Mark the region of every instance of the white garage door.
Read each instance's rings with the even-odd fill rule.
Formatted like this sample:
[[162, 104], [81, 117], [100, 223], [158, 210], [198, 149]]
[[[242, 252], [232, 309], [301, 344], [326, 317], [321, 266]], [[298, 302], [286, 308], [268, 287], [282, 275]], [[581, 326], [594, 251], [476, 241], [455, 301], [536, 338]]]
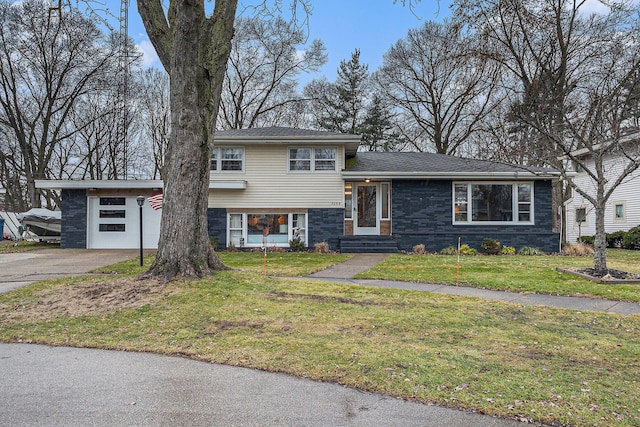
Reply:
[[[93, 249], [132, 249], [139, 248], [140, 237], [139, 210], [135, 197], [111, 196], [105, 197], [88, 197], [87, 247]], [[157, 249], [160, 228], [161, 210], [152, 209], [146, 199], [143, 208], [143, 246], [147, 249]]]

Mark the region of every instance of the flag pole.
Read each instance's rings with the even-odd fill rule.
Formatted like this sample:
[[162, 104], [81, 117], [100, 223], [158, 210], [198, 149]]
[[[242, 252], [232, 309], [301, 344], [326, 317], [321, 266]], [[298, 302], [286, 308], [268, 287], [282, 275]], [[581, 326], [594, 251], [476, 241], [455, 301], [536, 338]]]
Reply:
[[460, 242], [461, 240], [459, 236], [457, 246], [457, 260], [456, 279], [456, 296], [458, 293], [459, 276], [460, 268]]

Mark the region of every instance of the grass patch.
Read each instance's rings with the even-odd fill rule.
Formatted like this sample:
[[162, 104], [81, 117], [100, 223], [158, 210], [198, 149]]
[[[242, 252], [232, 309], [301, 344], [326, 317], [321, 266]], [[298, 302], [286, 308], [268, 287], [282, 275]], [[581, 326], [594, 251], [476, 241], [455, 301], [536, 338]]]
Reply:
[[34, 242], [28, 241], [20, 241], [17, 246], [14, 246], [15, 241], [9, 240], [2, 240], [0, 243], [0, 254], [5, 253], [9, 253], [24, 252], [38, 249], [47, 248], [58, 248], [60, 247], [59, 243]]
[[[227, 271], [200, 280], [153, 284], [132, 294], [130, 276], [76, 278], [44, 282], [0, 296], [0, 340], [6, 342], [28, 342], [153, 352], [186, 356], [207, 361], [287, 373], [409, 399], [505, 417], [524, 418], [543, 423], [561, 425], [640, 425], [640, 397], [637, 392], [640, 375], [640, 316], [626, 316], [524, 306], [445, 295], [292, 279], [273, 279], [249, 272]], [[132, 304], [124, 307], [117, 302], [125, 300]], [[68, 310], [71, 301], [76, 309]]]
[[[556, 295], [590, 297], [606, 299], [640, 302], [640, 284], [599, 284], [569, 274], [557, 272], [555, 267], [591, 267], [594, 259], [587, 257], [553, 256], [466, 256], [461, 258], [459, 277], [460, 284], [468, 286], [497, 290]], [[457, 257], [441, 255], [393, 255], [371, 269], [359, 274], [357, 278], [393, 280], [454, 285], [456, 281]], [[640, 273], [640, 251], [615, 249], [607, 251], [608, 267], [633, 272]]]
[[[352, 255], [342, 254], [324, 254], [300, 252], [293, 253], [268, 253], [266, 271], [268, 276], [305, 276], [324, 269], [352, 258]], [[260, 252], [216, 252], [221, 260], [228, 266], [245, 271], [263, 274], [264, 270], [264, 254]], [[139, 267], [139, 258], [132, 259], [94, 270], [93, 272], [107, 274], [112, 273], [138, 275], [147, 270], [154, 260], [154, 255], [149, 255], [144, 258], [144, 267]]]

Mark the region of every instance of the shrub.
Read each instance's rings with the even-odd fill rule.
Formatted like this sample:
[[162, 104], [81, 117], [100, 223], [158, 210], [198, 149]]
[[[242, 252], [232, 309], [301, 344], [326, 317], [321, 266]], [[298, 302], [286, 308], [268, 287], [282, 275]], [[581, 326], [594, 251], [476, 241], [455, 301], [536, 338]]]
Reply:
[[210, 243], [216, 252], [217, 250], [218, 252], [219, 245], [216, 237], [210, 237]]
[[[460, 254], [463, 255], [477, 255], [478, 251], [475, 249], [470, 247], [466, 244], [462, 244], [460, 247]], [[454, 246], [449, 246], [449, 247], [442, 249], [440, 252], [441, 255], [457, 255], [458, 251], [456, 247]]]
[[478, 251], [475, 249], [470, 247], [466, 244], [462, 244], [460, 247], [460, 254], [463, 255], [477, 255]]
[[607, 247], [610, 248], [619, 248], [623, 247], [624, 242], [624, 238], [626, 234], [626, 232], [621, 230], [615, 232], [606, 234], [606, 239]]
[[230, 242], [227, 247], [227, 251], [232, 252], [237, 252], [238, 250], [235, 245], [231, 242]]
[[500, 253], [500, 242], [494, 239], [489, 238], [485, 238], [484, 240], [483, 238], [482, 245], [483, 253], [487, 255], [496, 255]]
[[516, 250], [515, 247], [509, 246], [503, 246], [501, 250], [501, 254], [506, 255], [514, 255], [516, 254]]
[[640, 226], [636, 226], [625, 233], [623, 240], [623, 247], [626, 249], [630, 249], [635, 250], [640, 249]]
[[523, 246], [525, 247], [521, 247], [519, 251], [517, 252], [521, 255], [525, 255], [529, 256], [536, 255], [542, 255], [545, 253], [538, 248], [534, 247]]
[[321, 242], [314, 244], [314, 248], [316, 253], [329, 253], [329, 249], [330, 250], [328, 242], [324, 241], [322, 242]]
[[442, 255], [457, 255], [457, 248], [453, 246], [449, 246], [441, 250], [440, 253]]
[[586, 243], [587, 244], [593, 246], [595, 241], [595, 236], [580, 236], [582, 237], [578, 238], [578, 242]]
[[296, 237], [289, 241], [290, 249], [291, 251], [296, 252], [301, 252], [306, 250], [305, 242], [299, 237]]
[[413, 247], [413, 253], [421, 255], [424, 255], [426, 252], [425, 245], [423, 244], [418, 244]]
[[574, 245], [570, 244], [563, 246], [562, 251], [563, 255], [578, 256], [591, 256], [594, 252], [593, 248], [585, 243], [580, 242], [580, 243]]

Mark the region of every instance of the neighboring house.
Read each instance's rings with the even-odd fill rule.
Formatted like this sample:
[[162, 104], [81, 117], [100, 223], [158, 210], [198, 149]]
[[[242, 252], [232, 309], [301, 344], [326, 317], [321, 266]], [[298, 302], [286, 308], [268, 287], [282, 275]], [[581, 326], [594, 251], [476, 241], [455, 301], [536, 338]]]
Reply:
[[[216, 132], [212, 161], [208, 214], [209, 234], [223, 247], [232, 245], [239, 248], [288, 247], [291, 240], [298, 237], [309, 247], [327, 241], [331, 249], [346, 252], [379, 252], [411, 251], [416, 244], [424, 244], [429, 251], [437, 251], [461, 241], [480, 250], [483, 238], [493, 238], [510, 247], [534, 246], [549, 252], [559, 251], [559, 233], [552, 232], [552, 181], [559, 178], [557, 172], [548, 169], [528, 168], [430, 153], [397, 153], [357, 152], [360, 136], [287, 128], [262, 128]], [[137, 247], [139, 236], [136, 195], [150, 196], [161, 191], [162, 183], [157, 181], [38, 181], [38, 187], [62, 189], [63, 247]], [[156, 247], [160, 215], [145, 203], [143, 210], [146, 247]]]
[[[605, 207], [605, 232], [626, 231], [640, 224], [640, 170], [636, 169], [614, 190]], [[595, 236], [595, 213], [590, 202], [574, 190], [570, 199], [565, 202], [566, 210], [566, 228], [567, 242], [574, 243], [582, 236]], [[603, 159], [603, 166], [609, 183], [613, 183], [630, 160], [623, 153], [622, 152], [607, 153]], [[576, 174], [572, 179], [574, 183], [588, 194], [596, 195], [596, 184], [584, 169], [575, 162], [570, 165], [570, 169]], [[579, 152], [574, 153], [585, 165], [588, 170], [593, 170], [594, 163], [587, 150], [583, 150], [583, 155]], [[632, 138], [627, 138], [626, 144], [639, 144], [640, 133], [636, 133]]]

